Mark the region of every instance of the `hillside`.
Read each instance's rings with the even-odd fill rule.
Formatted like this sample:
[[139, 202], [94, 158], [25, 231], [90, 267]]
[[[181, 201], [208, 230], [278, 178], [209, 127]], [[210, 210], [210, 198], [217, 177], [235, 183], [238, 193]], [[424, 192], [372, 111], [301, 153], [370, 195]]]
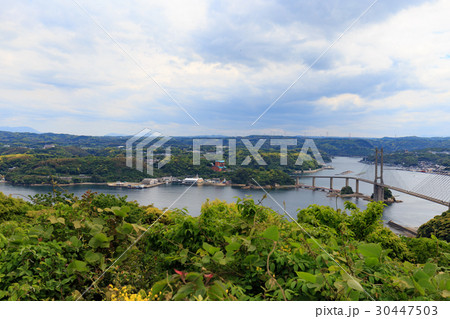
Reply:
[[383, 226], [380, 218], [383, 210], [382, 203], [370, 203], [363, 212], [348, 202], [344, 212], [314, 205], [299, 211], [294, 224], [266, 207], [254, 203], [252, 199], [238, 199], [235, 204], [218, 201], [203, 203], [200, 217], [193, 217], [185, 212], [176, 210], [167, 213], [151, 206], [141, 206], [124, 198], [88, 192], [79, 199], [70, 194], [38, 195], [29, 203], [0, 194], [0, 300], [449, 300], [449, 244], [435, 239], [399, 237]]
[[[398, 151], [410, 151], [437, 148], [450, 151], [450, 137], [444, 137], [426, 138], [422, 137], [376, 138], [349, 138], [327, 137], [312, 137], [321, 152], [334, 156], [365, 156], [371, 154], [375, 147], [383, 147], [387, 153]], [[66, 134], [42, 133], [44, 134], [24, 133], [17, 133], [0, 131], [0, 148], [5, 145], [20, 147], [37, 148], [41, 148], [49, 144], [55, 144], [61, 146], [74, 146], [86, 148], [124, 147], [126, 142], [129, 137], [117, 136], [82, 136]], [[242, 147], [242, 139], [247, 139], [251, 141], [253, 145], [260, 139], [266, 139], [267, 141], [260, 149], [276, 149], [268, 143], [271, 138], [295, 138], [298, 140], [297, 147], [301, 147], [304, 143], [305, 137], [299, 136], [294, 137], [284, 136], [255, 135], [246, 137], [223, 137], [224, 145], [227, 145], [227, 139], [234, 138], [237, 140], [237, 145]], [[181, 149], [188, 149], [192, 150], [192, 141], [195, 137], [173, 137], [166, 145], [168, 146], [175, 146]]]

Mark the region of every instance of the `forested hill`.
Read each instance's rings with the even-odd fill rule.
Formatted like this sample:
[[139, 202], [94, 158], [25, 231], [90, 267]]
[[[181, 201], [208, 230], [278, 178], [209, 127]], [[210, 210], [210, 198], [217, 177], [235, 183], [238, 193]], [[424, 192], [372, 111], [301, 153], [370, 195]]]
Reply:
[[[332, 156], [364, 156], [372, 154], [375, 147], [383, 147], [386, 153], [401, 151], [411, 151], [427, 149], [437, 149], [445, 151], [450, 151], [450, 137], [440, 137], [426, 138], [422, 137], [376, 138], [349, 138], [327, 137], [312, 137], [320, 151]], [[129, 136], [82, 136], [66, 134], [42, 133], [44, 134], [28, 133], [20, 133], [0, 131], [0, 147], [7, 145], [14, 147], [41, 148], [49, 144], [55, 144], [61, 146], [75, 146], [85, 148], [100, 148], [124, 146]], [[225, 147], [229, 138], [236, 138], [238, 147], [243, 145], [241, 140], [244, 138], [249, 139], [253, 145], [260, 139], [266, 139], [266, 143], [260, 149], [277, 148], [270, 145], [269, 140], [275, 138], [295, 138], [298, 140], [297, 147], [301, 147], [307, 137], [295, 136], [297, 137], [279, 136], [257, 135], [245, 137], [223, 137]], [[165, 145], [170, 146], [175, 146], [181, 149], [192, 149], [192, 140], [196, 137], [174, 137]], [[208, 138], [206, 135], [200, 138]]]
[[50, 144], [56, 144], [60, 146], [72, 146], [92, 148], [98, 148], [111, 147], [125, 145], [127, 138], [125, 137], [97, 136], [82, 136], [66, 134], [44, 133], [40, 134], [34, 133], [25, 133], [0, 131], [0, 147], [3, 145], [9, 145], [12, 147], [17, 147], [40, 148]]

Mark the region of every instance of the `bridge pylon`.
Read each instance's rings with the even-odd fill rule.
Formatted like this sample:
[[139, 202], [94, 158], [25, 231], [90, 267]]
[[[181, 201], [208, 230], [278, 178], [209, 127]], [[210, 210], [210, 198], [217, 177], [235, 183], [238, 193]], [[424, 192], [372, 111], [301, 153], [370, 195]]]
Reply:
[[[374, 197], [374, 201], [383, 201], [384, 199], [384, 191], [383, 170], [383, 149], [382, 147], [379, 151], [376, 147], [375, 154], [375, 172], [374, 187], [374, 191], [373, 195]], [[378, 171], [378, 160], [380, 157], [380, 171]]]

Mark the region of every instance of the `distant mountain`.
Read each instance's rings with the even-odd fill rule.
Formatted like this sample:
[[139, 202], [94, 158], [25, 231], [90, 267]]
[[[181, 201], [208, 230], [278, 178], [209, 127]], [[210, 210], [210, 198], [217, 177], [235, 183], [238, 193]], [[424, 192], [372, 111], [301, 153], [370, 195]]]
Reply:
[[127, 136], [129, 135], [123, 134], [113, 133], [109, 133], [104, 135], [106, 137], [118, 137]]
[[[330, 156], [368, 156], [373, 154], [376, 147], [383, 147], [385, 154], [404, 151], [433, 150], [443, 152], [450, 152], [450, 137], [436, 137], [430, 138], [418, 137], [380, 138], [354, 138], [332, 137], [318, 137], [313, 139], [320, 151]], [[18, 147], [41, 148], [48, 144], [54, 144], [60, 146], [74, 146], [82, 148], [98, 148], [117, 147], [125, 145], [130, 136], [83, 136], [66, 134], [44, 133], [37, 134], [33, 133], [1, 131], [5, 129], [0, 127], [0, 142], [0, 146], [5, 144], [14, 147]], [[266, 143], [261, 148], [261, 150], [269, 150], [275, 148], [267, 141], [272, 138], [296, 138], [298, 142], [296, 147], [301, 147], [305, 141], [305, 137], [295, 137], [281, 136], [277, 137], [265, 135], [258, 136], [236, 137], [238, 147], [243, 147], [242, 139], [249, 139], [253, 146], [260, 139], [266, 139]], [[184, 149], [192, 149], [193, 145], [193, 139], [200, 138], [200, 135], [195, 137], [174, 137], [167, 142], [167, 146], [172, 146]], [[202, 138], [228, 138], [221, 135], [203, 135]], [[10, 130], [18, 128], [6, 128]]]
[[193, 136], [180, 136], [178, 137], [185, 138], [215, 138], [227, 138], [230, 136], [220, 135], [197, 135]]
[[29, 127], [8, 127], [0, 126], [0, 131], [16, 132], [25, 133], [41, 133], [38, 131], [33, 128]]

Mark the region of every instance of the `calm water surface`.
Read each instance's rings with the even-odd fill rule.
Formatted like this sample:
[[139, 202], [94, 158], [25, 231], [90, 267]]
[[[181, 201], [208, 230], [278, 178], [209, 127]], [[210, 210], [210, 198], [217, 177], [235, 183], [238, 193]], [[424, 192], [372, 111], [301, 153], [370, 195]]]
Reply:
[[[251, 196], [258, 202], [265, 194], [263, 190], [243, 190], [239, 188], [214, 186], [193, 186], [174, 204], [175, 200], [186, 190], [188, 186], [178, 185], [166, 185], [145, 189], [126, 189], [97, 185], [78, 185], [63, 187], [68, 191], [80, 197], [87, 189], [96, 192], [129, 196], [128, 200], [134, 200], [144, 205], [152, 204], [161, 209], [168, 207], [185, 208], [194, 216], [199, 215], [201, 206], [207, 199], [214, 200], [215, 198], [232, 202], [238, 197]], [[287, 189], [283, 190], [269, 190], [270, 194], [275, 201], [269, 197], [263, 200], [263, 204], [279, 212], [283, 212], [279, 205], [286, 207], [286, 211], [295, 218], [298, 208], [305, 208], [312, 204], [325, 205], [335, 208], [343, 208], [345, 200], [338, 198], [331, 198], [324, 192], [301, 189]], [[386, 207], [383, 218], [385, 222], [391, 220], [406, 226], [417, 227], [445, 210], [444, 206], [403, 194], [394, 192], [394, 196], [404, 202]], [[312, 175], [333, 175], [345, 173], [344, 176], [359, 176], [373, 180], [374, 166], [360, 163], [358, 158], [338, 157], [333, 159], [332, 165], [335, 169], [321, 171]], [[395, 170], [385, 170], [385, 183], [411, 189], [428, 175], [428, 174]], [[36, 187], [16, 186], [0, 183], [0, 192], [18, 197], [50, 192], [52, 187], [40, 186]], [[373, 191], [373, 186], [365, 183], [360, 183], [360, 191], [370, 195]], [[366, 208], [367, 201], [359, 199], [350, 199], [361, 208]], [[316, 186], [329, 186], [329, 179], [316, 179]], [[334, 179], [334, 188], [340, 188], [345, 185], [345, 180]], [[302, 183], [309, 184], [312, 179], [301, 179]], [[354, 181], [350, 181], [350, 185], [355, 189]]]

